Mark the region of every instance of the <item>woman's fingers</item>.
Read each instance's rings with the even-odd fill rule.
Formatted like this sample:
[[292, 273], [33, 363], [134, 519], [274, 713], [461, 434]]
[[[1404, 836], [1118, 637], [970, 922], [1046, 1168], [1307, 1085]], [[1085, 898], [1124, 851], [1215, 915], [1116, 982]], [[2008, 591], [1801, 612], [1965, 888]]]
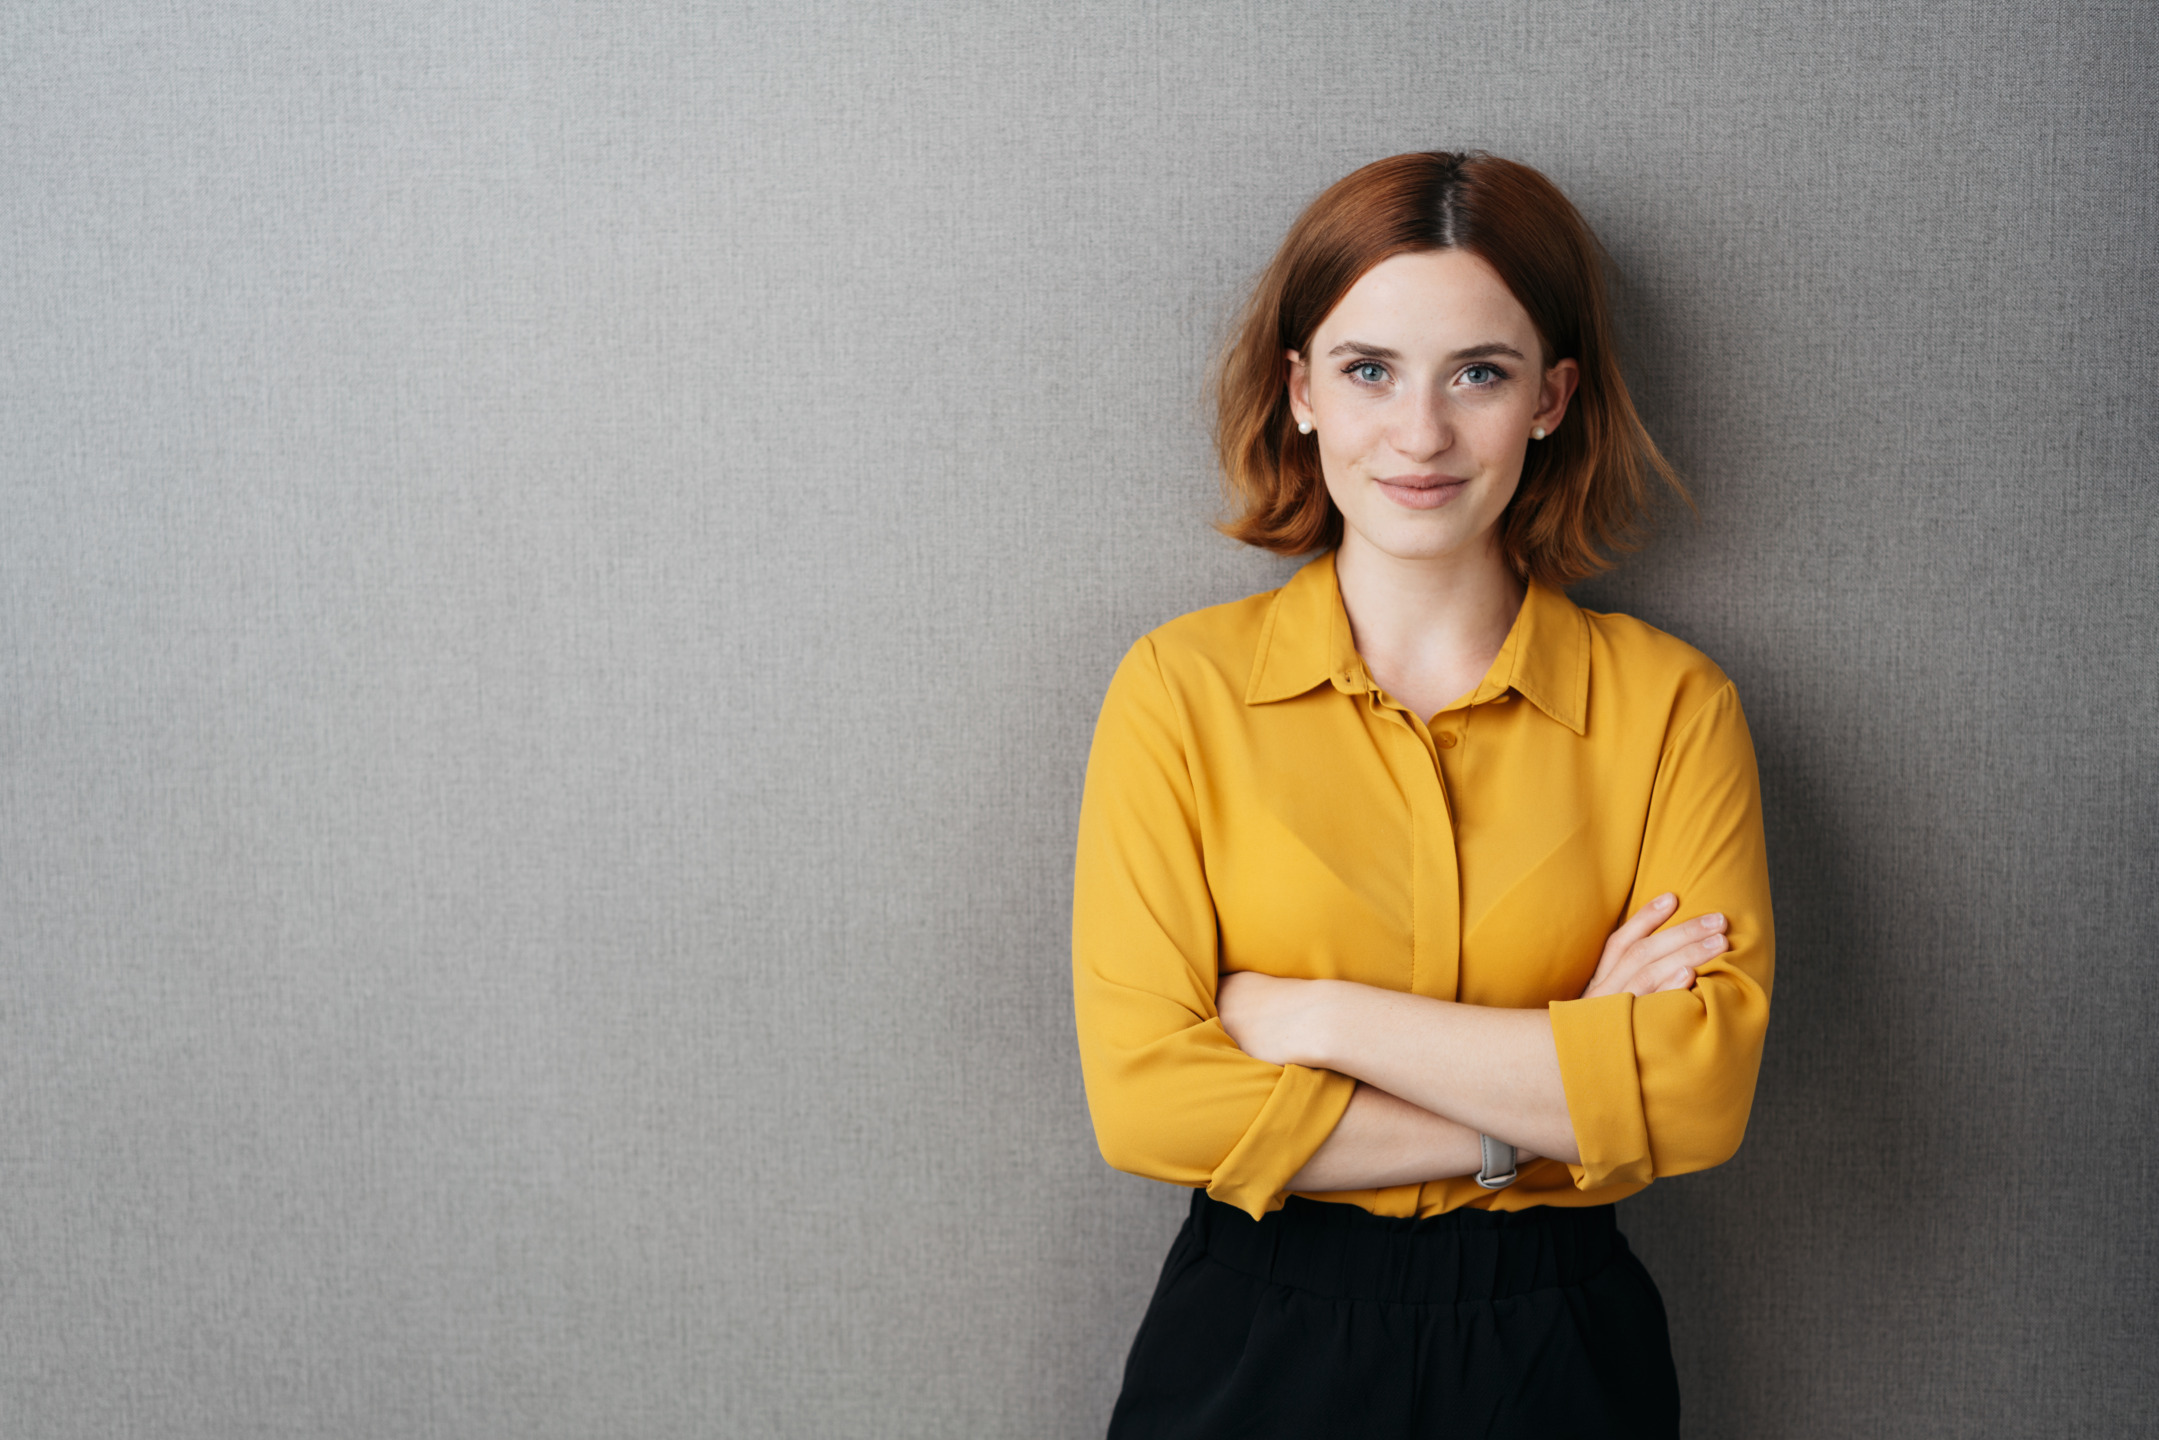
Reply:
[[1654, 932], [1672, 912], [1677, 904], [1677, 896], [1669, 891], [1651, 899], [1611, 934], [1603, 950], [1597, 970], [1591, 981], [1592, 986], [1607, 976], [1620, 962], [1630, 947]]
[[1658, 928], [1677, 909], [1677, 895], [1667, 892], [1651, 899], [1611, 934], [1594, 973], [1583, 993], [1585, 997], [1621, 993], [1644, 995], [1668, 989], [1687, 988], [1694, 983], [1696, 969], [1728, 949], [1726, 917], [1714, 912]]
[[1668, 917], [1677, 904], [1677, 894], [1667, 892], [1651, 899], [1614, 932], [1614, 940], [1624, 938], [1623, 947], [1650, 934]]
[[1636, 941], [1607, 965], [1602, 966], [1584, 995], [1630, 992], [1641, 996], [1666, 987], [1679, 968], [1693, 969], [1727, 950], [1725, 917], [1714, 913], [1690, 919]]
[[1728, 948], [1728, 941], [1720, 933], [1682, 947], [1659, 960], [1638, 967], [1619, 988], [1640, 996], [1667, 990], [1689, 988], [1694, 984], [1699, 966], [1707, 963]]
[[1607, 954], [1620, 954], [1652, 933], [1670, 917], [1677, 905], [1677, 895], [1668, 892], [1649, 901], [1612, 933], [1607, 942], [1606, 949]]
[[1671, 956], [1689, 945], [1710, 944], [1712, 954], [1722, 950], [1726, 920], [1721, 914], [1698, 916], [1660, 931], [1635, 943], [1627, 960], [1633, 963], [1650, 963]]
[[1707, 946], [1704, 956], [1720, 953], [1725, 945], [1724, 937], [1725, 921], [1721, 915], [1714, 914], [1695, 918], [1668, 928], [1637, 942], [1622, 960], [1620, 968], [1632, 968], [1653, 964], [1676, 956], [1692, 947]]

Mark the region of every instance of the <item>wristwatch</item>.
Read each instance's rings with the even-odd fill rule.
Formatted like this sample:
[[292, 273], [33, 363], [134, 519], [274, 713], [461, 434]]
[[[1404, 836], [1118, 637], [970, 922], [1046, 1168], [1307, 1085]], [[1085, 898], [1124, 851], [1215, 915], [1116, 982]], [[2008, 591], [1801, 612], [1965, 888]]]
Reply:
[[1475, 1179], [1480, 1186], [1494, 1190], [1505, 1188], [1513, 1183], [1517, 1176], [1515, 1147], [1496, 1140], [1488, 1135], [1481, 1135], [1482, 1167]]

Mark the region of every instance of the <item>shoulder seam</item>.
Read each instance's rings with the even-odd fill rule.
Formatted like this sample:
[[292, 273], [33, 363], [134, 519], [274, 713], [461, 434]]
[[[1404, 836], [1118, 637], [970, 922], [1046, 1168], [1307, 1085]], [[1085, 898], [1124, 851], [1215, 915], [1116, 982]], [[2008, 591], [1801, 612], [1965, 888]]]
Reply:
[[1141, 636], [1138, 643], [1146, 647], [1148, 661], [1176, 729], [1179, 755], [1184, 767], [1186, 787], [1196, 806], [1198, 791], [1192, 763], [1193, 735], [1189, 717], [1175, 689], [1169, 685], [1161, 663], [1160, 653], [1151, 632]]
[[1671, 730], [1671, 742], [1676, 743], [1690, 731], [1722, 701], [1728, 697], [1733, 704], [1737, 704], [1736, 685], [1719, 667], [1718, 673], [1722, 679], [1722, 684], [1714, 689], [1709, 696]]

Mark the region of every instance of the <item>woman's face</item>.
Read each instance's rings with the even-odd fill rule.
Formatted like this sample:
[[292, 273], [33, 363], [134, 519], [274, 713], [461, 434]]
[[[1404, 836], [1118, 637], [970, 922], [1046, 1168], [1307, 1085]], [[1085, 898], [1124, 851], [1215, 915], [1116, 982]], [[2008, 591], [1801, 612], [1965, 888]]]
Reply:
[[1544, 369], [1539, 338], [1530, 317], [1488, 263], [1463, 249], [1397, 255], [1366, 271], [1315, 330], [1308, 355], [1290, 350], [1289, 394], [1294, 417], [1313, 426], [1327, 490], [1346, 521], [1345, 547], [1365, 543], [1404, 561], [1496, 554], [1496, 523], [1518, 484], [1533, 428], [1556, 430], [1576, 383], [1579, 367], [1569, 358]]

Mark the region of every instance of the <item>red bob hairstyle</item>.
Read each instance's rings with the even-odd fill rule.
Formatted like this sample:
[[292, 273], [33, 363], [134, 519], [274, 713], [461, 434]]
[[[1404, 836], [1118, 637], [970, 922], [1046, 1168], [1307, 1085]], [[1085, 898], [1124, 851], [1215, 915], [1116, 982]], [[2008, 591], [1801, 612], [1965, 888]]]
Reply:
[[1518, 487], [1499, 523], [1503, 553], [1522, 577], [1561, 587], [1609, 567], [1605, 551], [1627, 549], [1648, 501], [1652, 476], [1686, 494], [1639, 419], [1617, 363], [1602, 275], [1603, 249], [1575, 208], [1550, 180], [1529, 166], [1476, 152], [1423, 152], [1395, 156], [1365, 166], [1332, 185], [1299, 216], [1252, 294], [1216, 368], [1217, 450], [1235, 514], [1219, 527], [1237, 540], [1283, 554], [1301, 554], [1339, 544], [1343, 520], [1325, 490], [1316, 439], [1297, 434], [1288, 403], [1286, 350], [1306, 351], [1317, 327], [1363, 274], [1393, 255], [1460, 248], [1488, 263], [1528, 313], [1542, 341], [1544, 365], [1571, 357], [1581, 373], [1565, 424], [1529, 452]]

